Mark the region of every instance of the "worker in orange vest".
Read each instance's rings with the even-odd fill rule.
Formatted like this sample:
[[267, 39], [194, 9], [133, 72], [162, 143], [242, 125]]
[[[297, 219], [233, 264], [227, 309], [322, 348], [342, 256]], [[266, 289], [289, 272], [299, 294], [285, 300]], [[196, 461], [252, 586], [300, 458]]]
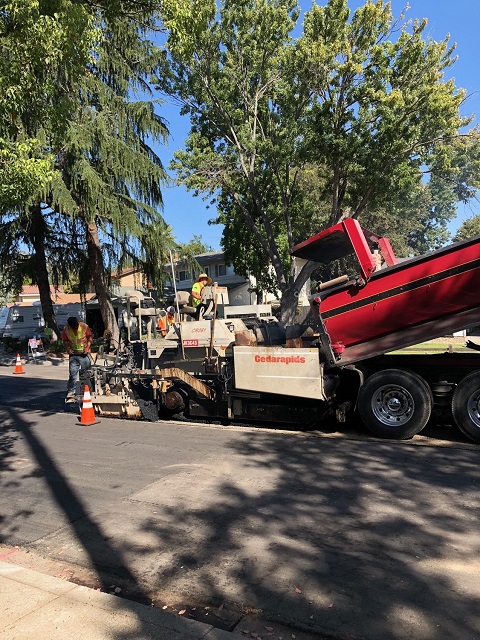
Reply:
[[160, 317], [158, 321], [158, 329], [162, 335], [162, 336], [166, 336], [171, 325], [173, 325], [175, 321], [175, 310], [173, 306], [169, 306], [166, 310], [166, 315]]
[[77, 377], [79, 373], [85, 371], [91, 367], [92, 359], [90, 354], [93, 337], [90, 329], [86, 323], [80, 321], [75, 317], [68, 317], [67, 324], [62, 331], [61, 338], [69, 355], [69, 378], [67, 384], [66, 402], [74, 402], [76, 399], [76, 389]]

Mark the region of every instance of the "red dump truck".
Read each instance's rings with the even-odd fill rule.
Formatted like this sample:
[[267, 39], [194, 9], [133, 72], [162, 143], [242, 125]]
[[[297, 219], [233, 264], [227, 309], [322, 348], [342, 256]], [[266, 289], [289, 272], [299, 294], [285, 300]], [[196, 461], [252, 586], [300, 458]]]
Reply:
[[[144, 340], [130, 340], [113, 355], [100, 354], [89, 376], [94, 406], [100, 414], [156, 419], [160, 418], [205, 419], [313, 425], [332, 417], [340, 422], [359, 416], [368, 429], [380, 438], [407, 439], [421, 431], [432, 420], [453, 421], [470, 440], [480, 443], [480, 356], [470, 340], [471, 352], [422, 355], [396, 353], [405, 347], [480, 324], [480, 235], [415, 258], [398, 261], [388, 240], [362, 228], [356, 220], [348, 219], [295, 246], [292, 255], [322, 264], [346, 257], [352, 271], [321, 285], [310, 301], [310, 310], [301, 324], [281, 327], [273, 316], [243, 307], [237, 317], [214, 286], [206, 290], [210, 300], [210, 313], [192, 321], [193, 310], [184, 304], [178, 308], [178, 321], [164, 338], [154, 336]], [[133, 314], [141, 315], [143, 310], [133, 308]]]

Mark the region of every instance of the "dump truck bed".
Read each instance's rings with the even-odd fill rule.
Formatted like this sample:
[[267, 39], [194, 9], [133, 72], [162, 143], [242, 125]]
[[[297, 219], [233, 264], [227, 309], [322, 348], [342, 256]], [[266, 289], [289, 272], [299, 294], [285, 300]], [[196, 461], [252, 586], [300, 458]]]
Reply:
[[323, 262], [351, 254], [357, 255], [361, 276], [321, 294], [319, 310], [332, 343], [342, 343], [345, 347], [339, 364], [348, 364], [474, 326], [480, 323], [480, 235], [417, 257], [397, 262], [387, 240], [387, 257], [390, 264], [376, 271], [371, 249], [380, 246], [382, 239], [361, 228], [356, 220], [348, 219], [297, 246], [292, 253], [297, 256]]

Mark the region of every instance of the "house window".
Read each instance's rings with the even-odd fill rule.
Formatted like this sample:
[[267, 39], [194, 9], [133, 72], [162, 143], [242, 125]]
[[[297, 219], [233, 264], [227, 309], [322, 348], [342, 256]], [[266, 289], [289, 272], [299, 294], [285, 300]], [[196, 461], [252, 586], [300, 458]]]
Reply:
[[210, 271], [211, 271], [210, 267], [206, 266], [202, 266], [201, 269], [202, 270], [198, 273], [195, 273], [194, 278], [195, 279], [196, 277], [197, 279], [200, 274], [200, 273], [205, 274], [210, 277]]
[[180, 282], [186, 281], [191, 279], [191, 276], [189, 272], [184, 270], [182, 271], [178, 271], [178, 278]]
[[219, 277], [227, 275], [226, 274], [226, 265], [224, 264], [216, 264], [215, 267], [215, 277]]

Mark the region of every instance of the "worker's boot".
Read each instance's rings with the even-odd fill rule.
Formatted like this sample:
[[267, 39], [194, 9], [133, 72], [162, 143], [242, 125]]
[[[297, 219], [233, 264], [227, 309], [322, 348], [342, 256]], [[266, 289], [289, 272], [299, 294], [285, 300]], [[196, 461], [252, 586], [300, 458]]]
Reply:
[[74, 391], [68, 391], [66, 396], [65, 398], [65, 402], [68, 403], [72, 403], [77, 401], [77, 399]]

